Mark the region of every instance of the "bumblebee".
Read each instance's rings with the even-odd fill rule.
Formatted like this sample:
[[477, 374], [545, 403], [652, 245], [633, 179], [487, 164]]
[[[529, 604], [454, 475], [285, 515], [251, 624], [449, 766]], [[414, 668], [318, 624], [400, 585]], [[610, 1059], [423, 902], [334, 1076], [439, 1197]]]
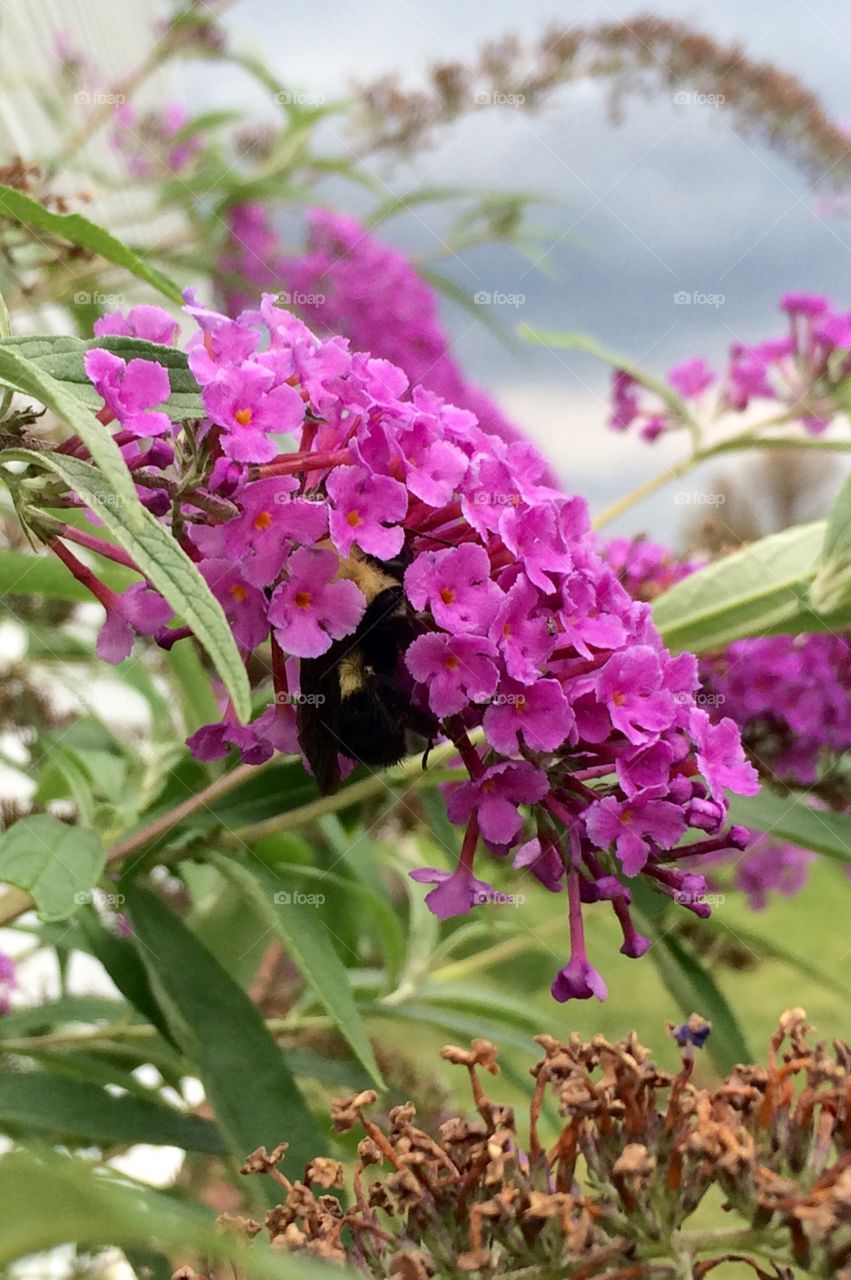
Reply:
[[335, 792], [340, 784], [339, 754], [372, 768], [386, 768], [399, 762], [407, 753], [407, 735], [410, 730], [431, 741], [436, 734], [437, 724], [432, 714], [414, 705], [407, 688], [410, 682], [402, 663], [402, 654], [417, 633], [405, 599], [402, 580], [411, 556], [403, 547], [403, 553], [392, 561], [382, 561], [359, 551], [341, 563], [339, 575], [356, 583], [368, 603], [356, 632], [334, 643], [322, 657], [301, 660], [300, 675], [301, 695], [297, 709], [298, 741], [323, 795]]

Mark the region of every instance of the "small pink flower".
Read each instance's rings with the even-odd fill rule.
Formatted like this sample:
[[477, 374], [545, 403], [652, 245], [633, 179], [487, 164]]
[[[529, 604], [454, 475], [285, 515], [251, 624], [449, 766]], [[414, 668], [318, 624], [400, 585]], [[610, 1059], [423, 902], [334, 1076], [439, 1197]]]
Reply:
[[487, 631], [503, 594], [490, 577], [490, 562], [486, 551], [481, 546], [466, 544], [459, 547], [436, 552], [428, 551], [420, 553], [405, 574], [404, 585], [409, 599], [416, 609], [430, 608], [437, 625], [449, 631]]
[[162, 308], [154, 305], [140, 304], [130, 309], [126, 316], [119, 311], [106, 314], [95, 321], [93, 329], [96, 336], [111, 335], [131, 336], [164, 345], [173, 345], [179, 331], [179, 326], [176, 320]]
[[245, 579], [238, 565], [227, 559], [209, 559], [200, 562], [198, 568], [222, 606], [238, 643], [246, 650], [253, 650], [267, 638], [269, 631], [266, 599], [263, 593]]
[[498, 679], [498, 670], [495, 664], [496, 651], [492, 643], [484, 637], [466, 634], [453, 636], [431, 633], [417, 637], [406, 651], [405, 662], [415, 680], [427, 686], [429, 706], [435, 715], [442, 717], [457, 714], [470, 702], [477, 703], [485, 701], [495, 690]]
[[405, 486], [390, 477], [372, 474], [364, 468], [355, 466], [338, 466], [331, 473], [326, 483], [326, 489], [333, 503], [328, 520], [332, 541], [342, 555], [348, 556], [354, 546], [381, 559], [388, 560], [399, 554], [404, 541], [404, 531], [400, 525], [407, 511], [407, 494]]
[[223, 428], [222, 447], [226, 455], [239, 462], [260, 463], [269, 461], [277, 455], [278, 447], [269, 437], [271, 432], [284, 433], [300, 428], [304, 415], [304, 403], [297, 391], [286, 383], [276, 386], [273, 372], [258, 363], [252, 361], [223, 371], [203, 389], [202, 397], [206, 411], [214, 423]]
[[339, 565], [338, 557], [332, 550], [301, 547], [290, 556], [285, 567], [286, 578], [273, 592], [268, 615], [278, 641], [284, 651], [297, 657], [314, 658], [326, 652], [334, 641], [354, 632], [365, 610], [364, 596], [355, 584], [346, 580], [334, 581]]
[[107, 601], [111, 595], [112, 599], [107, 605], [106, 619], [99, 634], [96, 644], [97, 657], [111, 664], [116, 664], [127, 658], [132, 649], [135, 634], [153, 635], [166, 625], [172, 613], [171, 607], [160, 594], [143, 582], [133, 583], [121, 596], [105, 593]]
[[172, 424], [166, 412], [152, 411], [153, 406], [164, 403], [170, 395], [170, 384], [167, 370], [156, 362], [142, 359], [133, 359], [128, 362], [104, 349], [95, 348], [85, 352], [84, 363], [86, 374], [104, 400], [105, 406], [124, 428], [138, 436], [146, 437], [161, 435], [171, 430]]
[[545, 774], [526, 761], [518, 762], [503, 762], [490, 767], [478, 778], [454, 786], [447, 791], [447, 812], [451, 822], [465, 823], [474, 811], [477, 812], [479, 828], [484, 838], [498, 845], [511, 845], [522, 828], [522, 821], [517, 805], [522, 804], [535, 804], [548, 792], [548, 782]]
[[560, 683], [553, 679], [541, 679], [530, 685], [525, 685], [506, 679], [500, 685], [497, 693], [484, 715], [484, 729], [488, 742], [503, 755], [514, 756], [519, 754], [521, 736], [527, 749], [536, 752], [554, 751], [567, 739], [574, 726], [574, 716]]

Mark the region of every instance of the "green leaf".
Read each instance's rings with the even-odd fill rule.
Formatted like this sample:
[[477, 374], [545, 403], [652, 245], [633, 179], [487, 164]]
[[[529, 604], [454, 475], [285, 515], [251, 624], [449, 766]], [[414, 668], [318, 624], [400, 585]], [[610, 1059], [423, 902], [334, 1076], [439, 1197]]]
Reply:
[[37, 814], [21, 818], [0, 835], [0, 880], [30, 893], [41, 918], [46, 921], [61, 920], [73, 913], [99, 879], [104, 869], [105, 855], [99, 834], [91, 829], [68, 825], [47, 814]]
[[752, 1058], [743, 1033], [727, 1001], [711, 974], [691, 951], [686, 949], [674, 933], [656, 931], [648, 921], [644, 929], [654, 940], [648, 954], [655, 964], [665, 987], [679, 1008], [684, 1018], [695, 1012], [712, 1021], [712, 1031], [707, 1043], [707, 1051], [720, 1072], [725, 1073], [738, 1062], [750, 1062]]
[[[53, 555], [3, 549], [0, 553], [0, 598], [15, 595], [42, 595], [52, 599], [76, 603], [91, 603], [91, 593], [80, 583], [69, 574], [67, 568]], [[105, 572], [98, 574], [113, 590], [123, 591], [137, 576], [120, 566], [101, 564]]]
[[286, 880], [257, 865], [250, 870], [231, 859], [214, 854], [211, 861], [252, 905], [260, 917], [280, 938], [291, 957], [342, 1035], [378, 1087], [384, 1089], [385, 1085], [351, 991], [347, 972], [329, 936], [327, 923], [320, 912], [321, 904], [297, 900], [323, 896], [285, 888]]
[[[127, 891], [129, 914], [144, 962], [176, 1038], [197, 1069], [231, 1155], [240, 1161], [262, 1144], [271, 1149], [285, 1139], [290, 1145], [286, 1164], [294, 1177], [300, 1177], [305, 1163], [326, 1149], [323, 1136], [296, 1084], [283, 1052], [270, 1035], [256, 1006], [189, 929], [150, 892], [132, 884]], [[273, 1196], [274, 1183], [264, 1193]]]
[[[245, 669], [224, 612], [191, 560], [163, 526], [140, 504], [122, 459], [132, 496], [128, 501], [91, 464], [49, 451], [37, 452], [20, 449], [5, 450], [0, 458], [23, 461], [53, 471], [90, 506], [96, 509], [105, 526], [131, 555], [139, 569], [163, 595], [206, 649], [232, 698], [237, 715], [244, 721], [249, 719], [251, 710], [250, 691]], [[85, 411], [78, 407], [76, 412], [84, 416]]]
[[807, 604], [807, 595], [824, 535], [824, 521], [793, 527], [757, 541], [710, 564], [671, 587], [653, 603], [653, 617], [667, 645], [675, 651], [710, 652], [746, 636], [828, 631], [851, 625], [851, 605], [825, 616], [817, 614]]
[[82, 1159], [58, 1156], [46, 1151], [17, 1150], [0, 1158], [0, 1201], [3, 1205], [3, 1229], [0, 1235], [0, 1266], [69, 1243], [86, 1246], [137, 1246], [166, 1252], [177, 1259], [198, 1255], [233, 1263], [235, 1271], [257, 1280], [327, 1280], [331, 1275], [343, 1280], [346, 1274], [338, 1269], [330, 1270], [303, 1257], [270, 1252], [255, 1241], [249, 1248], [236, 1233], [217, 1231], [214, 1213], [147, 1188], [127, 1185], [108, 1170], [94, 1169]]
[[520, 337], [535, 344], [570, 350], [579, 350], [595, 357], [617, 370], [624, 371], [642, 385], [660, 397], [677, 419], [694, 430], [696, 425], [688, 405], [666, 382], [647, 373], [630, 359], [606, 347], [589, 336], [579, 333], [566, 333], [557, 331], [537, 330], [528, 324], [522, 324], [517, 328]]
[[167, 400], [156, 406], [177, 422], [204, 417], [204, 410], [197, 383], [189, 370], [187, 354], [177, 349], [133, 337], [108, 335], [87, 340], [67, 335], [27, 335], [0, 340], [0, 349], [22, 357], [41, 372], [61, 383], [90, 410], [96, 412], [102, 408], [102, 398], [84, 372], [84, 355], [90, 349], [103, 348], [126, 360], [144, 359], [158, 363], [168, 371], [171, 393]]
[[814, 579], [810, 588], [810, 602], [819, 613], [828, 613], [836, 610], [844, 604], [851, 605], [851, 476], [843, 486], [830, 513]]
[[220, 1153], [225, 1150], [221, 1137], [211, 1122], [157, 1102], [127, 1095], [114, 1095], [93, 1084], [36, 1071], [0, 1073], [0, 1127], [14, 1135], [39, 1134], [50, 1140], [74, 1139], [101, 1146], [140, 1143], [177, 1146], [189, 1150]]
[[805, 799], [792, 793], [783, 795], [764, 786], [759, 793], [752, 797], [730, 796], [730, 817], [732, 821], [783, 840], [788, 841], [841, 862], [851, 863], [851, 815], [817, 808], [807, 803]]
[[148, 262], [145, 258], [102, 227], [77, 213], [59, 213], [49, 210], [20, 190], [0, 184], [0, 217], [7, 218], [36, 231], [44, 231], [62, 238], [100, 256], [144, 281], [170, 300], [180, 305], [183, 301], [180, 287]]

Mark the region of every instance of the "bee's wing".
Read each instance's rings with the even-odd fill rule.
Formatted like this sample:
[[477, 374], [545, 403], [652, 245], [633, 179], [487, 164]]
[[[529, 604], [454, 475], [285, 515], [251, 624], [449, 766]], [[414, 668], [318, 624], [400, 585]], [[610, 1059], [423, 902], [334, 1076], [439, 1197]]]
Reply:
[[340, 781], [338, 753], [339, 739], [338, 732], [340, 693], [338, 666], [333, 649], [317, 659], [302, 659], [300, 666], [300, 680], [301, 698], [297, 708], [297, 727], [299, 744], [312, 770], [321, 794], [331, 794], [338, 789]]

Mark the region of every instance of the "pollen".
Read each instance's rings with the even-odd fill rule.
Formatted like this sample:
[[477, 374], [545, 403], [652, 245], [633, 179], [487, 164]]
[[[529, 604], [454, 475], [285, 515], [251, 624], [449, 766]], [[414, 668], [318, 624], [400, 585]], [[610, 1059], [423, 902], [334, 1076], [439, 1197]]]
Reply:
[[452, 589], [445, 587], [440, 590], [439, 594], [441, 599], [444, 604], [449, 605], [453, 603], [455, 599], [455, 593]]
[[235, 411], [234, 416], [236, 420], [240, 425], [245, 426], [251, 422], [252, 418], [252, 410], [249, 408], [240, 408]]
[[359, 526], [362, 522], [362, 518], [358, 510], [352, 509], [346, 514], [346, 521], [350, 527], [355, 528]]
[[261, 511], [256, 515], [254, 522], [254, 528], [258, 530], [266, 530], [272, 525], [272, 517], [270, 512], [266, 511]]
[[246, 598], [248, 593], [246, 587], [240, 583], [234, 583], [230, 588], [230, 594], [238, 603], [242, 603]]
[[297, 608], [304, 610], [310, 606], [312, 597], [310, 592], [306, 591], [299, 591], [295, 594], [294, 601]]

